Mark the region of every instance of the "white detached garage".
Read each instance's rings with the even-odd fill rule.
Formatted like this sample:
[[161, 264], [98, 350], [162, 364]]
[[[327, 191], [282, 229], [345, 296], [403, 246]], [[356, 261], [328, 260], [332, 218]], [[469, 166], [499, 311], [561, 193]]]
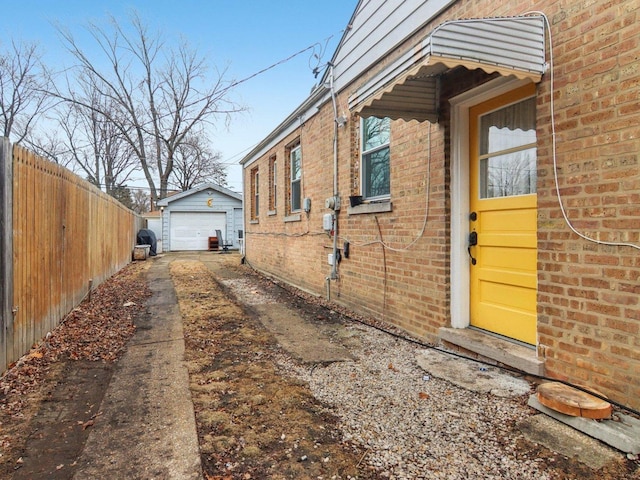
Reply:
[[242, 196], [223, 187], [213, 184], [204, 184], [190, 190], [173, 195], [157, 202], [162, 212], [162, 232], [163, 250], [168, 251], [194, 251], [209, 250], [209, 237], [216, 237], [216, 230], [221, 230], [223, 239], [217, 241], [231, 244], [233, 248], [239, 248], [242, 235]]

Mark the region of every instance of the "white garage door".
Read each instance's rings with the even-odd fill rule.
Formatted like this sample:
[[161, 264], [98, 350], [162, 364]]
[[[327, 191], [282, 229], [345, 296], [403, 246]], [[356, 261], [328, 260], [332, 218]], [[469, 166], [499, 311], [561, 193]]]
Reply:
[[172, 251], [193, 250], [208, 250], [208, 237], [212, 237], [216, 236], [216, 229], [221, 230], [224, 237], [226, 229], [226, 213], [194, 212], [172, 212], [170, 219], [170, 248]]

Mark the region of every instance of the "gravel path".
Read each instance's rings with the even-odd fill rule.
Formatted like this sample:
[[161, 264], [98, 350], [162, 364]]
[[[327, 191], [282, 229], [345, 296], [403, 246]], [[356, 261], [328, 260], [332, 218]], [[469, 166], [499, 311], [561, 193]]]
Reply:
[[[282, 374], [304, 381], [315, 397], [326, 405], [329, 412], [339, 417], [344, 440], [358, 445], [363, 452], [359, 466], [376, 470], [376, 476], [397, 480], [434, 479], [601, 480], [640, 479], [640, 467], [634, 462], [628, 462], [623, 454], [610, 449], [612, 461], [601, 468], [595, 469], [530, 441], [522, 432], [539, 413], [525, 405], [532, 389], [516, 389], [521, 395], [505, 396], [503, 391], [511, 389], [511, 385], [482, 393], [463, 388], [428, 371], [434, 352], [422, 346], [397, 338], [367, 324], [375, 325], [402, 334], [396, 328], [356, 316], [349, 318], [351, 312], [327, 304], [321, 299], [286, 286], [277, 281], [272, 284], [257, 276], [244, 277], [241, 281], [224, 281], [238, 297], [250, 304], [283, 303], [309, 311], [307, 319], [334, 342], [346, 346], [353, 360], [311, 365], [300, 362], [284, 352], [275, 355]], [[465, 373], [483, 375], [484, 367], [470, 360], [456, 359]], [[595, 440], [585, 437], [569, 446], [576, 452]], [[322, 312], [313, 308], [319, 304], [328, 309]], [[296, 295], [283, 295], [283, 290]], [[554, 435], [543, 430], [542, 435]]]
[[359, 338], [360, 347], [351, 349], [357, 360], [313, 367], [301, 366], [283, 355], [280, 360], [280, 367], [307, 382], [316, 397], [330, 405], [341, 419], [345, 439], [366, 446], [367, 452], [362, 461], [381, 469], [383, 477], [398, 479], [468, 479], [472, 478], [495, 479], [546, 479], [550, 477], [540, 469], [540, 459], [524, 458], [517, 444], [523, 438], [515, 425], [532, 414], [520, 399], [497, 398], [489, 394], [480, 395], [431, 376], [415, 363], [419, 348], [371, 328], [357, 325], [345, 328]]

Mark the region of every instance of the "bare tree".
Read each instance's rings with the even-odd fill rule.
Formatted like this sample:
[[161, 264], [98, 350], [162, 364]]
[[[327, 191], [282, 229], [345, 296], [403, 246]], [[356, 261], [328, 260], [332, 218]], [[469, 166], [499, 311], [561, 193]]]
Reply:
[[41, 55], [37, 45], [30, 43], [17, 43], [12, 41], [10, 47], [0, 53], [0, 121], [2, 125], [2, 135], [11, 138], [16, 143], [21, 143], [29, 133], [40, 116], [51, 104], [51, 98], [47, 93], [51, 80], [51, 76], [42, 62]]
[[[148, 183], [153, 205], [159, 199], [166, 197], [169, 180], [174, 169], [176, 152], [193, 131], [197, 131], [208, 123], [212, 124], [223, 118], [226, 122], [230, 114], [242, 110], [229, 100], [231, 84], [223, 79], [223, 73], [218, 72], [210, 79], [205, 62], [184, 43], [175, 48], [166, 46], [160, 35], [150, 35], [146, 27], [136, 14], [131, 19], [133, 34], [123, 27], [111, 16], [109, 30], [92, 23], [87, 29], [105, 56], [101, 59], [89, 57], [69, 32], [59, 29], [68, 49], [78, 62], [76, 71], [78, 75], [68, 83], [82, 88], [71, 88], [65, 93], [58, 93], [59, 97], [93, 110], [112, 123], [121, 137], [126, 140], [137, 159]], [[109, 100], [97, 104], [80, 92], [92, 92]]]
[[61, 137], [58, 131], [52, 128], [49, 128], [37, 134], [34, 129], [27, 135], [23, 141], [28, 148], [40, 156], [69, 169], [75, 171], [75, 166], [73, 158], [68, 146]]
[[151, 209], [150, 199], [148, 194], [144, 191], [140, 189], [134, 189], [131, 196], [132, 208], [136, 213], [141, 214], [149, 212]]
[[103, 116], [99, 111], [109, 111], [112, 117], [117, 118], [117, 111], [108, 105], [109, 99], [93, 95], [92, 109], [81, 105], [68, 103], [58, 110], [58, 123], [65, 137], [64, 141], [78, 171], [86, 177], [88, 181], [112, 195], [118, 189], [129, 181], [138, 164], [133, 153], [130, 145], [120, 134], [120, 130]]
[[179, 190], [184, 191], [188, 190], [199, 184], [210, 182], [223, 186], [226, 186], [226, 171], [224, 166], [220, 161], [221, 156], [219, 152], [214, 152], [205, 144], [204, 135], [188, 137], [176, 150], [174, 157], [174, 168], [169, 183], [169, 185]]

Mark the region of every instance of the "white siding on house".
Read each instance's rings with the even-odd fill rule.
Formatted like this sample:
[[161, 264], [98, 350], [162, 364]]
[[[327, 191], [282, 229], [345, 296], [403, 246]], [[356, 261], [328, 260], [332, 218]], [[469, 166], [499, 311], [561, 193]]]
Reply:
[[160, 216], [156, 218], [147, 218], [147, 228], [152, 231], [153, 231], [156, 237], [157, 245], [156, 249], [156, 253], [162, 253], [162, 220]]
[[455, 2], [455, 0], [361, 0], [352, 19], [352, 24], [344, 36], [332, 61], [334, 68], [335, 83], [337, 90], [341, 90], [377, 63], [391, 51], [428, 23], [436, 16]]
[[[243, 210], [240, 208], [236, 208], [234, 211], [234, 229], [233, 227], [234, 235], [233, 240], [235, 244], [239, 243], [240, 238], [239, 233], [243, 228]], [[243, 234], [244, 237], [244, 231]]]

